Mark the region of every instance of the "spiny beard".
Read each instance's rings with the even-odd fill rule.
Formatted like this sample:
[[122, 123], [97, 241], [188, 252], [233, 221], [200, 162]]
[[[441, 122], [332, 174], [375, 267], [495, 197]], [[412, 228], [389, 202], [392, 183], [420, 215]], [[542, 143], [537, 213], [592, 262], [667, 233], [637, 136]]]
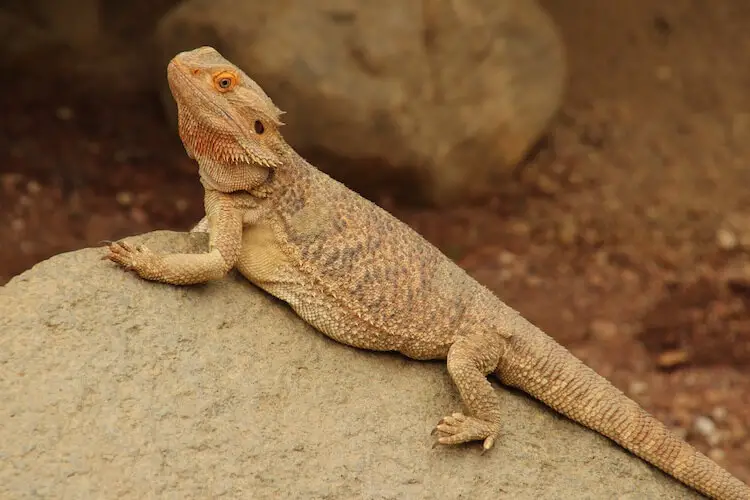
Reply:
[[234, 134], [217, 124], [207, 124], [205, 120], [197, 119], [191, 112], [184, 109], [179, 109], [179, 134], [186, 148], [196, 159], [205, 158], [224, 165], [253, 163], [253, 159], [242, 147], [237, 141]]

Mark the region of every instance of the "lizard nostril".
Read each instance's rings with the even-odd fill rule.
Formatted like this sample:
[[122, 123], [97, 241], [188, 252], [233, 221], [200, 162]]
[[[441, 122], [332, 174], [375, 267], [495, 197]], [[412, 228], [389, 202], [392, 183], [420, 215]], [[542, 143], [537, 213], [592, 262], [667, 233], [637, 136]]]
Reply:
[[192, 70], [192, 74], [197, 76], [198, 75], [200, 74], [201, 70], [197, 68], [196, 68]]

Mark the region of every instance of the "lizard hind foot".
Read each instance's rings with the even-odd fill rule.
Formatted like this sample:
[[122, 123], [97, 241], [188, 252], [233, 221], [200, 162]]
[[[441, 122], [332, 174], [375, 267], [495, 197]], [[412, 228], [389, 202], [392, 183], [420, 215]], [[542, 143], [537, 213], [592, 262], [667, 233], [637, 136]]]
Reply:
[[479, 419], [459, 413], [453, 413], [452, 415], [444, 417], [436, 426], [432, 434], [437, 433], [438, 437], [436, 444], [453, 445], [474, 441], [483, 441], [483, 452], [488, 450], [492, 447], [499, 432], [498, 426], [487, 421]]

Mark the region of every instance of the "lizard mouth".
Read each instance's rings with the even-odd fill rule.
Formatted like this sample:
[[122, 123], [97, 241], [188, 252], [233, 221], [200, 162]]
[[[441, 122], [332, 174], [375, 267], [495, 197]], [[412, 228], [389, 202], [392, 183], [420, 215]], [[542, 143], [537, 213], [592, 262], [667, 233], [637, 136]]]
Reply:
[[[179, 61], [179, 54], [169, 62], [167, 69], [167, 78], [170, 89], [178, 107], [178, 114], [188, 117], [190, 121], [197, 123], [203, 122], [200, 118], [200, 114], [192, 113], [188, 111], [196, 107], [196, 101], [203, 105], [208, 107], [216, 114], [223, 117], [225, 119], [224, 123], [236, 129], [240, 129], [234, 117], [219, 105], [214, 97], [210, 95], [207, 91], [191, 79], [190, 75], [192, 71], [190, 67]], [[208, 124], [202, 123], [203, 127]]]
[[[167, 78], [169, 87], [172, 94], [176, 101], [184, 100], [184, 91], [180, 88], [186, 85], [190, 87], [192, 91], [199, 94], [204, 94], [187, 76], [189, 69], [178, 60], [179, 55], [170, 61], [167, 67]], [[200, 95], [202, 100], [206, 100], [204, 95]], [[180, 84], [175, 83], [179, 80]]]
[[194, 70], [179, 60], [180, 55], [178, 54], [167, 64], [167, 79], [171, 92], [178, 104], [182, 101], [187, 103], [192, 98], [197, 98], [202, 102], [210, 105], [223, 114], [225, 114], [206, 91], [190, 79], [190, 75]]

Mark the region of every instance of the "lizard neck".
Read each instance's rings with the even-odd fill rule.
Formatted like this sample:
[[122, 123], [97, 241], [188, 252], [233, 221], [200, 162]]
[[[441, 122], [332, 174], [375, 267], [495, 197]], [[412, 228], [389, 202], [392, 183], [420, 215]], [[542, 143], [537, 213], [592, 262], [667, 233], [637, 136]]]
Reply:
[[226, 192], [243, 191], [252, 192], [261, 186], [267, 183], [272, 175], [272, 170], [268, 167], [245, 163], [241, 163], [232, 165], [226, 165], [211, 159], [203, 157], [198, 159], [199, 171], [201, 182], [206, 189], [228, 193]]
[[258, 199], [264, 199], [281, 212], [295, 213], [304, 207], [308, 198], [313, 190], [314, 179], [318, 171], [290, 147], [286, 146], [282, 151], [283, 163], [277, 167], [272, 168], [251, 163], [225, 164], [207, 157], [197, 157], [200, 179], [205, 190], [226, 193], [244, 192]]

